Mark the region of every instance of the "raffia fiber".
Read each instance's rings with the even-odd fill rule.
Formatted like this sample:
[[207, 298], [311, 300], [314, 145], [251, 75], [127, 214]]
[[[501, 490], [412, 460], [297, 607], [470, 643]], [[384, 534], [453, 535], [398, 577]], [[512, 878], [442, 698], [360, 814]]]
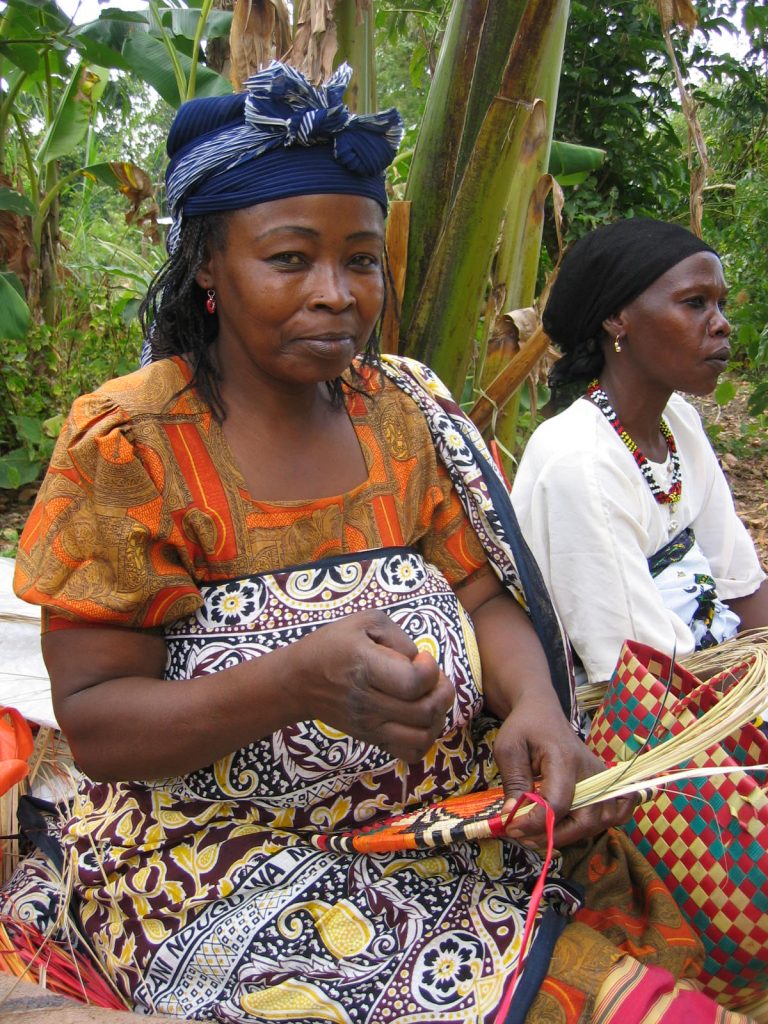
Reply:
[[74, 791], [75, 769], [69, 745], [59, 730], [41, 726], [36, 733], [28, 776], [0, 797], [0, 831], [2, 846], [2, 859], [0, 863], [0, 885], [5, 884], [18, 865], [20, 856], [17, 816], [19, 798], [33, 788], [52, 802], [69, 799]]
[[[79, 932], [69, 912], [72, 893], [71, 862], [65, 857], [56, 913], [46, 934], [29, 922], [6, 914], [0, 915], [0, 972], [21, 979], [26, 979], [49, 991], [89, 1005], [116, 1010], [126, 1010], [127, 1005], [96, 959], [90, 954], [88, 944]], [[48, 794], [55, 797], [71, 792], [74, 770], [68, 745], [57, 729], [40, 728], [31, 760], [30, 776], [16, 787], [16, 804], [22, 787], [27, 788], [30, 780], [39, 786], [45, 786]], [[4, 994], [3, 1001], [12, 995], [12, 988]]]
[[[705, 650], [695, 652], [685, 658], [678, 659], [681, 666], [700, 679], [704, 680], [755, 653], [760, 659], [760, 652], [768, 652], [768, 628], [759, 628], [743, 632], [725, 642]], [[593, 711], [601, 704], [608, 687], [608, 682], [582, 685], [577, 690], [579, 707], [586, 711]]]

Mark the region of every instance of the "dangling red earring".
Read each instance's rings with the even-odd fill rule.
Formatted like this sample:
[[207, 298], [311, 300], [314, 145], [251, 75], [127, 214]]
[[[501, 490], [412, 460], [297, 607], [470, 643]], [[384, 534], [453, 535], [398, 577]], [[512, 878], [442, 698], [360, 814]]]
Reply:
[[207, 298], [205, 303], [207, 312], [212, 315], [216, 310], [216, 294], [214, 289], [211, 288], [207, 290]]

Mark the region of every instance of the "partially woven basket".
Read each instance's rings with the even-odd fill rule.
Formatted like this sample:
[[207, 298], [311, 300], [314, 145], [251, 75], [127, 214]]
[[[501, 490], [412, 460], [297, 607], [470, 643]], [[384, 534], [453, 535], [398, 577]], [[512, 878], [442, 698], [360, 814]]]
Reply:
[[731, 1009], [743, 1012], [764, 998], [768, 988], [768, 736], [757, 724], [768, 705], [768, 645], [752, 635], [689, 658], [687, 664], [710, 676], [704, 682], [664, 655], [640, 644], [626, 643], [602, 703], [594, 715], [588, 743], [602, 759], [642, 760], [655, 753], [676, 750], [692, 777], [676, 781], [656, 779], [651, 798], [638, 807], [626, 831], [649, 860], [703, 940], [706, 957], [701, 977], [708, 995]]

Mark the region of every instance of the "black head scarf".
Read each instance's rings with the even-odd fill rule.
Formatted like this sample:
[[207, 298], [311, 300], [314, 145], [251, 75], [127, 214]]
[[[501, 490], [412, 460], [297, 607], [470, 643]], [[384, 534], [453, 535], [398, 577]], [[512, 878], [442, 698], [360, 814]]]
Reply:
[[578, 241], [567, 251], [543, 312], [543, 327], [553, 342], [564, 354], [553, 369], [549, 382], [555, 387], [572, 381], [591, 379], [601, 370], [603, 360], [599, 340], [604, 319], [619, 312], [668, 270], [686, 258], [698, 252], [717, 252], [688, 230], [678, 225], [648, 218], [633, 218], [596, 228]]

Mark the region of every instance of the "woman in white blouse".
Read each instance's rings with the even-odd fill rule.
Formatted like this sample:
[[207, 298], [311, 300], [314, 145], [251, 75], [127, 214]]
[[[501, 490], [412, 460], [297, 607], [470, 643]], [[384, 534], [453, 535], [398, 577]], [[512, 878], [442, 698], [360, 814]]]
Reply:
[[566, 254], [542, 316], [545, 330], [563, 354], [549, 378], [556, 404], [565, 392], [576, 401], [534, 431], [514, 479], [513, 500], [520, 522], [590, 683], [609, 679], [625, 638], [633, 638], [680, 657], [733, 636], [740, 629], [768, 625], [768, 584], [749, 535], [736, 514], [730, 491], [696, 412], [677, 392], [702, 396], [711, 393], [728, 362], [730, 325], [722, 312], [727, 289], [720, 260], [714, 250], [681, 226], [639, 217], [598, 228], [577, 242]]

